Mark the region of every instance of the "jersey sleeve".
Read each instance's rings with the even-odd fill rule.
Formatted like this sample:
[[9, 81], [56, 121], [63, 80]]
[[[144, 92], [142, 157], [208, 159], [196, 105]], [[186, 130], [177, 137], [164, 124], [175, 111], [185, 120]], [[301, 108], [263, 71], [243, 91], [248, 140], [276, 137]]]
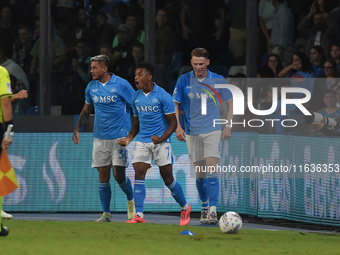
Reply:
[[177, 80], [177, 81], [172, 97], [173, 101], [180, 103], [184, 102], [183, 101], [183, 92], [184, 94], [183, 87], [183, 80], [184, 80], [182, 76]]
[[133, 113], [133, 115], [138, 117], [138, 112], [136, 108], [135, 101], [136, 95], [138, 92], [138, 91], [134, 93], [131, 98], [130, 103], [131, 101], [131, 106]]
[[3, 67], [1, 67], [0, 72], [0, 97], [12, 97], [11, 83], [9, 74], [7, 70]]
[[[222, 88], [218, 90], [219, 96], [220, 94], [221, 99], [223, 102], [227, 102], [231, 100], [232, 98], [233, 100], [233, 98], [232, 94], [230, 90], [225, 88]], [[216, 79], [215, 84], [227, 84], [226, 80], [222, 76], [218, 78], [214, 78]]]
[[93, 104], [92, 97], [91, 99], [90, 93], [90, 89], [91, 81], [86, 88], [85, 91], [85, 102], [88, 104]]
[[129, 106], [132, 104], [131, 99], [135, 92], [135, 91], [132, 87], [128, 81], [125, 81], [121, 87], [120, 94], [125, 101], [126, 101]]
[[233, 97], [231, 91], [228, 89], [221, 89], [221, 97], [223, 102], [227, 102], [231, 100], [232, 98], [233, 100]]
[[164, 92], [162, 96], [162, 107], [164, 114], [168, 114], [175, 113], [175, 107], [174, 102], [171, 96], [171, 95], [166, 92]]

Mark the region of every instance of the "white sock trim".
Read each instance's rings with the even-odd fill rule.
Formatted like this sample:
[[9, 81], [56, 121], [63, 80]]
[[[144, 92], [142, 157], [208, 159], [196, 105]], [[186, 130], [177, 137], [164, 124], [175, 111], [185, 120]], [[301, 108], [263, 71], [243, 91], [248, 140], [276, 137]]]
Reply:
[[141, 212], [137, 212], [136, 215], [137, 215], [141, 218], [144, 218], [144, 214]]
[[213, 212], [217, 213], [216, 212], [217, 208], [216, 206], [211, 206], [210, 209], [210, 213]]
[[188, 210], [189, 206], [188, 208], [188, 204], [184, 205], [186, 206], [181, 207], [181, 210]]

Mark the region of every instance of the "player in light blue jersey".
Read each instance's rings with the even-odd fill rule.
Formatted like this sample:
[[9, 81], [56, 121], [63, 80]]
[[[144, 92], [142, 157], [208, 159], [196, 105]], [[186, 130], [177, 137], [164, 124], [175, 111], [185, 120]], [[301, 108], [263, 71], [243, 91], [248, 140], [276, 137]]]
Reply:
[[169, 138], [176, 128], [176, 119], [174, 105], [172, 98], [165, 90], [157, 85], [153, 81], [153, 67], [150, 63], [144, 62], [137, 64], [135, 75], [135, 82], [138, 89], [131, 100], [134, 117], [134, 122], [131, 130], [129, 134], [126, 138], [121, 139], [118, 143], [126, 147], [134, 137], [138, 134], [135, 145], [133, 159], [132, 163], [135, 170], [135, 177], [134, 194], [136, 210], [136, 216], [131, 220], [126, 223], [145, 223], [143, 210], [145, 195], [145, 177], [153, 158], [158, 166], [165, 185], [170, 189], [172, 195], [181, 208], [181, 216], [180, 225], [188, 225], [190, 218], [191, 207], [186, 201], [181, 185], [175, 181], [172, 172], [173, 157]]
[[[215, 84], [226, 84], [224, 77], [208, 70], [208, 65], [210, 64], [209, 53], [205, 48], [195, 48], [191, 54], [191, 64], [194, 70], [180, 76], [176, 84], [173, 95], [173, 99], [175, 103], [177, 122], [176, 136], [181, 141], [186, 141], [188, 149], [190, 161], [194, 164], [196, 175], [196, 185], [202, 205], [200, 222], [206, 224], [217, 224], [217, 208], [219, 192], [219, 182], [217, 173], [209, 170], [216, 169], [220, 155], [220, 139], [228, 139], [231, 135], [231, 122], [233, 115], [232, 93], [227, 89], [219, 89], [215, 88]], [[220, 119], [219, 104], [227, 107], [226, 120], [228, 121], [222, 132], [220, 125], [214, 125], [214, 119]], [[185, 131], [181, 126], [179, 120], [179, 111], [178, 107], [181, 103], [183, 105], [185, 120]], [[207, 168], [207, 172], [202, 170]]]
[[79, 135], [78, 130], [85, 124], [94, 106], [95, 112], [94, 127], [93, 134], [94, 138], [93, 145], [93, 154], [92, 167], [98, 168], [99, 176], [99, 195], [103, 212], [102, 216], [95, 221], [108, 222], [112, 221], [112, 216], [110, 212], [111, 189], [109, 181], [110, 179], [111, 166], [113, 166], [114, 176], [115, 179], [127, 197], [128, 211], [128, 219], [132, 219], [134, 215], [134, 200], [132, 187], [130, 179], [125, 174], [125, 170], [128, 164], [128, 152], [125, 147], [119, 145], [117, 141], [128, 134], [131, 128], [131, 119], [130, 112], [131, 98], [134, 93], [134, 89], [131, 86], [128, 81], [108, 72], [110, 61], [106, 55], [99, 55], [91, 58], [91, 73], [93, 80], [88, 85], [85, 91], [85, 103], [74, 131], [73, 136], [73, 141], [79, 145]]

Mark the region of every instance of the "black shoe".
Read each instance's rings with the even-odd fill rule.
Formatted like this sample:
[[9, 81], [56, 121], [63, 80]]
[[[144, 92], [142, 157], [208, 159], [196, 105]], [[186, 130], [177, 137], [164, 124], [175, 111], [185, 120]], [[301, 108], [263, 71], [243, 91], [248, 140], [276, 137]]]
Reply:
[[0, 236], [6, 236], [9, 234], [9, 230], [5, 225], [4, 227], [1, 223], [1, 229]]

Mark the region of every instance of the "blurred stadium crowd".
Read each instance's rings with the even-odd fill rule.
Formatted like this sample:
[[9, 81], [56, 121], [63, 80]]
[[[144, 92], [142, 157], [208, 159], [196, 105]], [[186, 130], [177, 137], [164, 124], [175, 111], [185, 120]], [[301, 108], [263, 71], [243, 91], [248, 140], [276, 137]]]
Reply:
[[[254, 87], [254, 103], [258, 109], [270, 109], [272, 97], [272, 87], [278, 86], [270, 79], [267, 83], [265, 78], [285, 78], [277, 84], [281, 86], [295, 86], [307, 88], [313, 96], [306, 108], [313, 111], [325, 110], [324, 114], [331, 116], [340, 116], [340, 86], [338, 77], [340, 72], [340, 0], [258, 0], [258, 26], [255, 42], [257, 77], [258, 81]], [[61, 106], [61, 115], [77, 114], [81, 111], [84, 101], [84, 89], [91, 78], [90, 71], [90, 58], [95, 55], [106, 54], [111, 58], [111, 71], [129, 81], [134, 88], [134, 71], [136, 64], [144, 59], [145, 36], [144, 25], [144, 0], [51, 0], [51, 106]], [[247, 36], [245, 0], [156, 0], [155, 59], [155, 74], [154, 81], [172, 94], [178, 77], [190, 69], [190, 51], [196, 47], [205, 47], [210, 53], [211, 64], [209, 69], [222, 75], [246, 92], [247, 83], [244, 78], [248, 78], [245, 63]], [[40, 8], [38, 0], [1, 0], [0, 5], [0, 65], [4, 66], [12, 76], [12, 88], [14, 92], [27, 88], [30, 98], [16, 102], [14, 114], [33, 114], [32, 109], [39, 104], [39, 42]], [[291, 114], [295, 114], [295, 109], [291, 109]]]

